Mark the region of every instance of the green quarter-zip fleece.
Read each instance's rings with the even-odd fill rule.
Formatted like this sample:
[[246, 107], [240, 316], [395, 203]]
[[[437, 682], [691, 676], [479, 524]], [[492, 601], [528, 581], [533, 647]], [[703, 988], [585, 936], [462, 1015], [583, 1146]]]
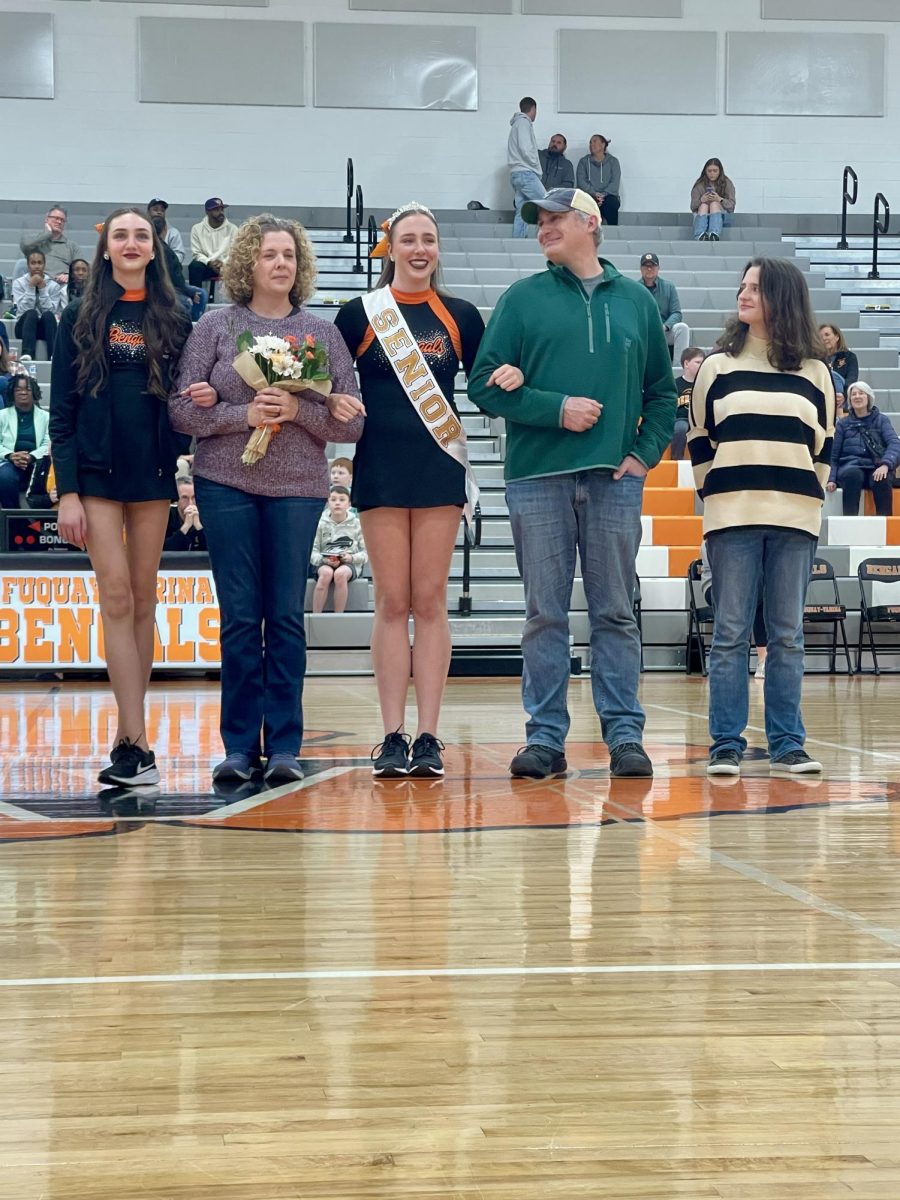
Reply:
[[[507, 427], [505, 479], [516, 480], [605, 468], [615, 469], [631, 453], [650, 469], [659, 461], [673, 434], [677, 392], [668, 348], [655, 299], [642, 284], [624, 278], [610, 262], [600, 258], [598, 269], [604, 276], [590, 296], [576, 275], [566, 268], [549, 263], [545, 271], [514, 283], [502, 296], [490, 320], [469, 379], [468, 396], [482, 412], [505, 419]], [[583, 433], [562, 428], [564, 400], [569, 396], [588, 396], [603, 405], [598, 423]], [[520, 367], [524, 375], [524, 386], [509, 393], [487, 383], [492, 371], [506, 362]]]

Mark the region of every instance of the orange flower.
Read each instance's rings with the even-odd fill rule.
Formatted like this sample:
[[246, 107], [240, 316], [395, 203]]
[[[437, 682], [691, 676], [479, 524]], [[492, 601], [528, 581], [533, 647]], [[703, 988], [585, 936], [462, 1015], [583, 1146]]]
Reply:
[[315, 348], [316, 344], [315, 338], [311, 335], [306, 335], [305, 342], [308, 347]]
[[307, 360], [314, 360], [315, 356], [313, 352], [308, 350], [305, 355]]
[[286, 335], [285, 340], [289, 346], [295, 347], [298, 343], [297, 338], [292, 335]]

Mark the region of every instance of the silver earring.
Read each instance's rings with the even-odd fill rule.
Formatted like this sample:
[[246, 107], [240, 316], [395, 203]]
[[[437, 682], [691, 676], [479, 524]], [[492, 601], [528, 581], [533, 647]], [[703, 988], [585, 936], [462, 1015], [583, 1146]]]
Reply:
[[150, 259], [150, 261], [153, 261], [155, 258], [155, 254], [151, 254]]
[[104, 259], [108, 261], [110, 257], [108, 252], [104, 252], [103, 257]]

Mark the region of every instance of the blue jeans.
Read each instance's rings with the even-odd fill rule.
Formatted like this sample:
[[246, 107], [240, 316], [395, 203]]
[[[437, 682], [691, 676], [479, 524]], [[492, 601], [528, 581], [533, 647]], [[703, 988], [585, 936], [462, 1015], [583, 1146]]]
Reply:
[[192, 294], [199, 296], [199, 300], [195, 301], [189, 298], [190, 302], [190, 315], [193, 322], [198, 321], [206, 309], [209, 297], [207, 291], [203, 288], [198, 286], [192, 290]]
[[515, 214], [513, 226], [513, 238], [528, 238], [528, 227], [520, 215], [522, 204], [527, 200], [539, 200], [544, 198], [547, 193], [541, 181], [540, 176], [530, 170], [523, 169], [511, 171], [510, 180], [514, 193], [514, 200]]
[[747, 527], [714, 533], [707, 538], [715, 613], [713, 638], [709, 660], [709, 719], [712, 753], [730, 749], [743, 756], [747, 743], [743, 735], [748, 719], [748, 660], [750, 635], [761, 589], [768, 648], [764, 689], [766, 735], [770, 757], [774, 760], [803, 747], [806, 735], [800, 709], [804, 664], [803, 609], [816, 549], [816, 540], [791, 530]]
[[20, 492], [25, 489], [28, 481], [30, 469], [21, 470], [8, 460], [3, 460], [0, 464], [0, 508], [7, 509], [20, 509]]
[[695, 214], [693, 220], [693, 239], [698, 240], [702, 233], [714, 234], [720, 237], [723, 227], [731, 224], [731, 214], [723, 211], [717, 213], [701, 214]]
[[195, 475], [195, 497], [205, 531], [220, 610], [221, 680], [221, 736], [227, 753], [242, 752], [256, 757], [261, 749], [266, 756], [276, 753], [299, 754], [303, 734], [302, 695], [306, 664], [304, 605], [310, 555], [324, 501], [320, 498], [257, 496]]
[[645, 717], [637, 698], [640, 669], [640, 637], [633, 611], [636, 555], [640, 544], [643, 480], [630, 476], [613, 482], [611, 470], [602, 469], [507, 483], [506, 493], [519, 570], [525, 586], [526, 622], [521, 643], [524, 662], [522, 689], [528, 744], [539, 744], [562, 752], [570, 724], [566, 700], [570, 670], [569, 613], [577, 550], [580, 557], [591, 630], [591, 676], [593, 703], [600, 717], [602, 734], [609, 747], [641, 741]]

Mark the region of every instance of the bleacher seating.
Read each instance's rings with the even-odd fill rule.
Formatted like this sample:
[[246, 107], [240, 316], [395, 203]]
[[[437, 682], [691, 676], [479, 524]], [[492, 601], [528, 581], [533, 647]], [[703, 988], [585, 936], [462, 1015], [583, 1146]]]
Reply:
[[[741, 213], [719, 243], [692, 242], [687, 215], [655, 213], [631, 216], [623, 213], [620, 226], [606, 229], [602, 253], [630, 278], [639, 279], [638, 257], [649, 249], [660, 255], [662, 275], [677, 285], [693, 343], [710, 349], [734, 307], [735, 286], [749, 256], [769, 253], [794, 258], [807, 277], [818, 319], [839, 324], [860, 362], [861, 376], [875, 388], [879, 405], [900, 431], [900, 239], [884, 238], [881, 243], [882, 281], [864, 281], [869, 243], [853, 237], [849, 251], [834, 251], [834, 221]], [[683, 666], [688, 602], [686, 570], [699, 551], [702, 522], [689, 463], [665, 461], [652, 472], [645, 489], [642, 544], [638, 559], [647, 668]], [[453, 619], [454, 642], [460, 645], [516, 645], [520, 641], [524, 601], [514, 555], [503, 487], [504, 424], [484, 418], [465, 398], [465, 380], [459, 376], [457, 390], [474, 467], [482, 489], [483, 543], [471, 558], [473, 608], [478, 620]], [[442, 219], [442, 263], [447, 289], [476, 303], [488, 320], [495, 303], [510, 284], [545, 267], [537, 242], [514, 240], [496, 214], [453, 214]], [[841, 517], [840, 491], [827, 495], [820, 553], [834, 568], [853, 639], [858, 631], [859, 593], [855, 570], [863, 558], [900, 555], [900, 518]], [[319, 259], [319, 279], [311, 308], [331, 320], [342, 303], [366, 289], [366, 274], [354, 273], [355, 247], [342, 241], [343, 230], [307, 222]], [[324, 622], [311, 621], [310, 644], [313, 670], [362, 669], [367, 664], [371, 614], [358, 612]], [[8, 281], [23, 229], [40, 225], [41, 204], [22, 205], [13, 211], [0, 205], [0, 270]], [[94, 223], [104, 214], [101, 206], [73, 205], [67, 231], [89, 258], [97, 241]], [[589, 661], [589, 636], [585, 600], [579, 579], [573, 592], [571, 621], [576, 652]], [[190, 227], [201, 215], [195, 210], [172, 204], [167, 217], [189, 243]], [[462, 569], [462, 551], [458, 548], [451, 567], [450, 606], [455, 606]], [[35, 370], [47, 405], [52, 404], [49, 363], [38, 362]], [[866, 304], [888, 302], [894, 312], [866, 311]], [[232, 208], [228, 216], [238, 222], [255, 209]], [[871, 511], [871, 496], [865, 492], [864, 512]], [[327, 658], [316, 653], [329, 646]]]

